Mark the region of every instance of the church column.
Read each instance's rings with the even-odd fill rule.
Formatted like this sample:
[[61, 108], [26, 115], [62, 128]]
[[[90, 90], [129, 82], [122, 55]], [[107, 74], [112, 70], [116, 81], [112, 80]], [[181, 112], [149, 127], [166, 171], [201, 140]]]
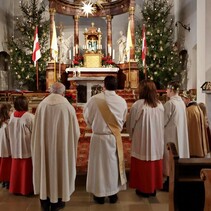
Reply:
[[112, 26], [111, 24], [112, 16], [108, 15], [106, 16], [107, 22], [107, 54], [108, 56], [112, 56], [112, 51], [111, 53], [112, 45]]
[[135, 7], [131, 6], [129, 9], [129, 14], [130, 26], [131, 32], [132, 44], [133, 46], [130, 50], [130, 60], [134, 61], [135, 59], [135, 20], [134, 16], [135, 12]]
[[74, 42], [73, 55], [74, 55], [78, 56], [79, 54], [79, 20], [80, 16], [79, 15], [75, 15], [74, 18]]
[[[56, 9], [55, 8], [51, 8], [49, 9], [50, 17], [50, 46], [51, 46], [53, 31], [53, 26], [54, 20]], [[52, 61], [53, 59], [52, 54], [52, 50], [50, 47], [50, 57]]]

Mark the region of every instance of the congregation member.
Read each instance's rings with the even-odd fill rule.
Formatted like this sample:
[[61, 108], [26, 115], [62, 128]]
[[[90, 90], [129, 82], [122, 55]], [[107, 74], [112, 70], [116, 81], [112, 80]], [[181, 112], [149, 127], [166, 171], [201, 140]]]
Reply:
[[32, 130], [34, 119], [34, 115], [28, 112], [28, 99], [24, 96], [17, 96], [14, 101], [14, 105], [15, 111], [11, 115], [8, 125], [10, 143], [12, 160], [10, 180], [9, 192], [16, 194], [29, 195], [33, 194], [32, 171], [31, 147], [31, 138]]
[[8, 134], [8, 124], [12, 110], [12, 106], [8, 103], [2, 103], [4, 104], [0, 105], [0, 182], [2, 182], [2, 187], [6, 187], [8, 190], [9, 186], [10, 177], [11, 165], [11, 160], [12, 162], [11, 155], [10, 144]]
[[211, 132], [210, 128], [207, 114], [207, 110], [206, 105], [202, 102], [201, 102], [198, 104], [202, 111], [204, 115], [205, 119], [207, 132], [209, 145], [209, 149], [211, 150]]
[[144, 80], [140, 82], [140, 90], [139, 99], [132, 106], [126, 122], [127, 130], [132, 140], [131, 155], [131, 162], [130, 173], [129, 186], [136, 189], [136, 194], [144, 197], [155, 196], [157, 189], [162, 189], [163, 185], [163, 164], [164, 142], [164, 108], [162, 104], [158, 99], [158, 96], [156, 92], [156, 87], [153, 81], [149, 80]]
[[121, 131], [126, 120], [127, 110], [127, 105], [124, 99], [116, 94], [115, 90], [117, 89], [117, 79], [113, 76], [106, 76], [104, 80], [104, 91], [91, 97], [85, 105], [84, 108], [83, 114], [88, 127], [92, 128], [92, 135], [90, 143], [90, 147], [88, 165], [86, 188], [87, 192], [92, 193], [94, 201], [99, 204], [104, 204], [105, 200], [105, 197], [108, 197], [110, 203], [116, 203], [118, 199], [117, 193], [121, 190], [126, 190], [126, 179], [124, 162], [122, 141], [121, 138]]
[[201, 109], [197, 103], [194, 99], [194, 96], [188, 93], [183, 93], [181, 96], [186, 106], [187, 114], [188, 131], [189, 141], [190, 156], [193, 157], [206, 157], [209, 151], [209, 145], [207, 131], [206, 122], [205, 117]]
[[33, 177], [34, 193], [39, 195], [42, 211], [56, 211], [65, 207], [65, 202], [69, 201], [71, 195], [75, 189], [76, 167], [77, 147], [80, 134], [79, 126], [74, 108], [64, 96], [65, 94], [65, 87], [62, 83], [56, 82], [50, 87], [50, 95], [48, 96], [39, 104], [35, 114], [35, 119], [32, 137], [32, 149], [33, 171]]
[[184, 103], [182, 99], [179, 95], [179, 84], [177, 81], [173, 81], [168, 83], [167, 90], [167, 95], [170, 99], [164, 104], [164, 164], [163, 166], [164, 176], [166, 180], [163, 188], [164, 190], [168, 190], [169, 184], [169, 153], [166, 146], [168, 142], [173, 142], [175, 145], [177, 149], [180, 158], [190, 158], [189, 147], [188, 134], [187, 121], [186, 108]]

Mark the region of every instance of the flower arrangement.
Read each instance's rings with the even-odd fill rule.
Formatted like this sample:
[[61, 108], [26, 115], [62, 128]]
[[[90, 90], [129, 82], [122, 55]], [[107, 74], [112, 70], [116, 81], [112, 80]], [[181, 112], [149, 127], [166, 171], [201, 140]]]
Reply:
[[83, 66], [83, 56], [82, 56], [78, 55], [80, 56], [75, 56], [72, 62], [72, 65], [75, 66], [79, 66], [79, 67]]
[[70, 92], [66, 92], [65, 95], [65, 97], [71, 104], [76, 102], [76, 96], [74, 95], [72, 95], [74, 94]]
[[102, 66], [105, 67], [109, 67], [107, 66], [111, 67], [115, 66], [115, 62], [112, 60], [111, 56], [106, 56], [102, 58]]

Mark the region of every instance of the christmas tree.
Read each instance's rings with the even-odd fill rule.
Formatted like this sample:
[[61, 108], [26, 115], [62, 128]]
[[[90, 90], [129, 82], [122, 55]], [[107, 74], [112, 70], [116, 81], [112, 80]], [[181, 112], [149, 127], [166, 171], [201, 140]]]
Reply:
[[34, 40], [34, 35], [36, 26], [38, 26], [38, 32], [39, 42], [41, 50], [41, 57], [38, 61], [39, 71], [38, 70], [39, 84], [39, 89], [45, 89], [46, 68], [47, 62], [49, 59], [50, 54], [49, 43], [49, 21], [44, 16], [45, 12], [45, 5], [42, 3], [38, 5], [38, 0], [30, 0], [29, 2], [20, 1], [20, 7], [22, 15], [17, 18], [15, 28], [15, 36], [13, 36], [9, 39], [8, 44], [9, 51], [10, 57], [10, 69], [14, 72], [14, 76], [16, 80], [19, 84], [19, 88], [25, 87], [31, 90], [36, 90], [36, 67], [34, 67], [34, 63], [32, 60], [32, 55]]
[[[140, 80], [146, 77], [152, 79], [156, 84], [158, 89], [162, 89], [165, 88], [168, 82], [174, 80], [180, 80], [181, 76], [181, 63], [179, 57], [178, 49], [173, 40], [173, 33], [174, 21], [171, 14], [171, 10], [173, 6], [168, 0], [145, 0], [143, 7], [142, 13], [143, 17], [143, 23], [141, 23], [137, 26], [136, 39], [136, 57], [141, 59], [138, 60], [138, 65], [140, 69]], [[144, 76], [144, 68], [142, 64], [141, 56], [142, 52], [142, 27], [145, 23], [146, 33], [147, 50], [146, 61], [146, 73]]]

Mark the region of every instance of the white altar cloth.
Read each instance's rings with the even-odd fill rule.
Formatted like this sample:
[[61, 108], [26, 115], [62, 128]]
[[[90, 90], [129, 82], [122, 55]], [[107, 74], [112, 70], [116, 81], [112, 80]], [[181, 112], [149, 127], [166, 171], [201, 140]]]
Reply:
[[98, 73], [103, 72], [107, 72], [109, 73], [114, 72], [114, 73], [119, 71], [119, 68], [88, 68], [80, 67], [76, 67], [74, 68], [66, 68], [65, 72], [82, 72], [80, 73], [85, 72], [100, 72]]

